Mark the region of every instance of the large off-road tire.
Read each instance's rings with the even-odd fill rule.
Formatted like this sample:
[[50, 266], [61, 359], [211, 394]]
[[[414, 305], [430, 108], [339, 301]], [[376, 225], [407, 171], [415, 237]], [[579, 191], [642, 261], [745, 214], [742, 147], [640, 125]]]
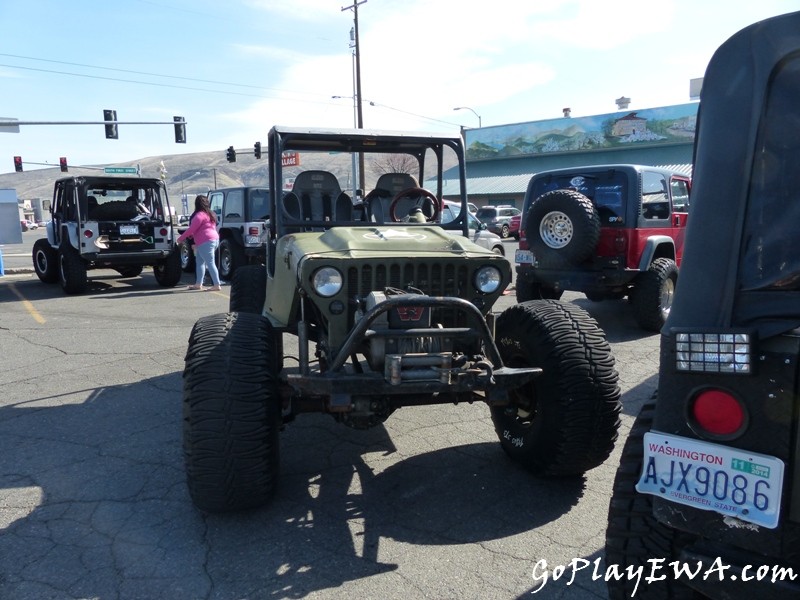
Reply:
[[79, 253], [65, 242], [60, 247], [58, 253], [58, 271], [59, 281], [64, 292], [68, 294], [78, 294], [84, 292], [88, 283], [86, 264], [80, 256]]
[[154, 266], [154, 273], [157, 283], [163, 287], [174, 287], [181, 280], [182, 274], [180, 254], [177, 248], [174, 248], [172, 252], [164, 259]]
[[[661, 558], [664, 565], [678, 559], [680, 549], [692, 542], [693, 536], [659, 523], [652, 515], [652, 496], [638, 493], [635, 488], [641, 472], [644, 434], [651, 429], [655, 409], [655, 405], [651, 403], [645, 405], [638, 416], [623, 448], [620, 464], [616, 474], [609, 509], [605, 548], [606, 567], [618, 564], [620, 571], [631, 565], [634, 569], [642, 566], [648, 573], [653, 560]], [[649, 583], [639, 582], [636, 597], [646, 600], [667, 599], [689, 599], [702, 597], [670, 576], [663, 580]], [[637, 582], [636, 578], [624, 577], [619, 580], [611, 578], [606, 581], [610, 600], [630, 599]]]
[[197, 321], [190, 335], [183, 376], [183, 445], [188, 488], [194, 504], [203, 511], [212, 512], [234, 511], [257, 507], [268, 503], [275, 493], [279, 474], [279, 431], [281, 424], [281, 402], [275, 365], [279, 357], [274, 356], [273, 329], [266, 318], [248, 313], [230, 313], [207, 316]]
[[589, 198], [575, 191], [562, 189], [550, 191], [542, 195], [533, 202], [526, 218], [527, 241], [540, 266], [556, 268], [579, 264], [592, 255], [598, 242], [600, 233], [600, 221], [597, 211]]
[[266, 267], [262, 265], [246, 265], [235, 271], [231, 285], [229, 304], [229, 312], [243, 312], [262, 315], [266, 294], [266, 284], [267, 278]]
[[604, 333], [586, 311], [575, 305], [553, 300], [536, 300], [512, 306], [502, 313], [496, 324], [496, 341], [505, 365], [512, 367], [540, 367], [544, 372], [530, 383], [510, 393], [511, 405], [504, 407], [493, 407], [491, 411], [494, 425], [504, 451], [514, 460], [535, 474], [545, 476], [573, 476], [582, 474], [604, 462], [611, 452], [618, 435], [620, 403], [620, 388], [612, 354]]
[[139, 276], [143, 270], [143, 267], [140, 265], [132, 265], [130, 266], [121, 266], [114, 269], [124, 278], [129, 278]]
[[54, 283], [59, 280], [58, 253], [51, 245], [47, 239], [42, 238], [35, 242], [32, 251], [32, 258], [35, 272], [38, 278], [45, 283]]
[[196, 261], [193, 246], [188, 241], [184, 241], [179, 244], [179, 248], [181, 267], [183, 272], [195, 272]]
[[219, 276], [226, 281], [231, 279], [237, 269], [246, 264], [246, 257], [243, 248], [238, 245], [228, 237], [220, 241], [219, 248]]
[[516, 290], [517, 301], [520, 303], [532, 300], [548, 299], [559, 300], [564, 292], [538, 283], [531, 282], [521, 283], [518, 280]]
[[658, 258], [652, 262], [648, 270], [637, 276], [631, 295], [634, 316], [639, 326], [643, 329], [656, 332], [660, 331], [667, 320], [673, 301], [678, 275], [678, 268], [673, 260], [666, 258]]

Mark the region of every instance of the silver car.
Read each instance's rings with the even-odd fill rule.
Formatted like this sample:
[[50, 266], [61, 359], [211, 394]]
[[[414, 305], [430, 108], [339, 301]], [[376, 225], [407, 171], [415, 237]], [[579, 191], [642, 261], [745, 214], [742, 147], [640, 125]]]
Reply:
[[[505, 256], [505, 251], [503, 242], [501, 237], [489, 231], [486, 224], [481, 222], [475, 217], [473, 213], [469, 212], [467, 216], [469, 229], [471, 234], [471, 238], [473, 242], [500, 255]], [[455, 219], [459, 214], [461, 210], [461, 205], [457, 203], [448, 201], [443, 201], [441, 220], [442, 223], [447, 223]], [[449, 232], [457, 236], [458, 232]]]

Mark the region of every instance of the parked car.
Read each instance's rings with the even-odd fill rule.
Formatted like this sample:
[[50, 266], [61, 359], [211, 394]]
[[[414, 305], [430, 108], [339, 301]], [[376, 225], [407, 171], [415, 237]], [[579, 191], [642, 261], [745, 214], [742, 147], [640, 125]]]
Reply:
[[479, 208], [475, 215], [480, 221], [486, 224], [489, 231], [497, 234], [502, 238], [508, 238], [511, 234], [511, 230], [510, 219], [515, 215], [520, 215], [522, 211], [509, 205], [499, 205], [497, 206], [486, 206]]
[[630, 297], [634, 316], [641, 329], [659, 332], [669, 314], [682, 258], [685, 229], [689, 214], [690, 176], [678, 170], [639, 165], [612, 164], [574, 167], [540, 172], [531, 178], [525, 196], [523, 233], [515, 259], [517, 266], [517, 299], [523, 301], [538, 298], [559, 298], [564, 290], [581, 291], [592, 301]]
[[522, 214], [521, 213], [511, 217], [509, 224], [509, 232], [512, 237], [516, 240], [520, 240], [520, 234]]
[[34, 230], [38, 229], [38, 224], [35, 222], [27, 219], [26, 224], [28, 230]]
[[[685, 259], [670, 316], [662, 330], [657, 395], [640, 412], [624, 446], [609, 508], [605, 563], [628, 573], [654, 574], [636, 590], [637, 578], [606, 578], [610, 598], [704, 598], [734, 600], [800, 598], [800, 442], [798, 438], [800, 402], [800, 250], [796, 236], [800, 223], [797, 189], [800, 181], [800, 140], [796, 125], [800, 112], [800, 11], [756, 23], [731, 37], [714, 54], [705, 73], [695, 147], [693, 195], [697, 198], [686, 233]], [[730, 123], [737, 123], [737, 135], [731, 136]]]
[[47, 223], [47, 221], [43, 220], [39, 220], [41, 221], [36, 222], [37, 226], [40, 227], [46, 227]]
[[[468, 212], [467, 215], [468, 225], [472, 241], [479, 245], [496, 253], [505, 256], [505, 248], [502, 240], [498, 235], [488, 231], [486, 224], [479, 221], [472, 213]], [[452, 221], [460, 214], [461, 208], [459, 204], [455, 202], [444, 200], [440, 220], [443, 223], [448, 223]], [[450, 232], [454, 235], [460, 235], [460, 232]]]

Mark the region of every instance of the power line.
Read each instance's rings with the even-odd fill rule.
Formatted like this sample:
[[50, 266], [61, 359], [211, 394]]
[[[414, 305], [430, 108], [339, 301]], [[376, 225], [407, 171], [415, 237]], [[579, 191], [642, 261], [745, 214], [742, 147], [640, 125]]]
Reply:
[[[1, 56], [26, 60], [30, 60], [95, 69], [140, 75], [206, 83], [256, 89], [276, 91], [285, 91], [278, 88], [273, 88], [237, 83], [193, 78], [174, 75], [168, 75], [124, 69], [107, 67], [80, 63], [47, 59], [4, 53], [0, 53]], [[1, 65], [15, 68], [26, 69], [30, 67], [21, 67], [10, 65]]]
[[[101, 80], [152, 86], [157, 87], [197, 91], [219, 94], [242, 96], [257, 98], [263, 98], [268, 97], [279, 98], [276, 96], [270, 96], [263, 94], [251, 94], [240, 92], [185, 86], [170, 84], [118, 78], [103, 76], [36, 68], [32, 67], [23, 67], [15, 65], [0, 64], [0, 67], [12, 68], [47, 73], [87, 78]], [[299, 101], [312, 103], [327, 104], [327, 102], [296, 99]], [[291, 94], [301, 94], [304, 92], [284, 92]]]

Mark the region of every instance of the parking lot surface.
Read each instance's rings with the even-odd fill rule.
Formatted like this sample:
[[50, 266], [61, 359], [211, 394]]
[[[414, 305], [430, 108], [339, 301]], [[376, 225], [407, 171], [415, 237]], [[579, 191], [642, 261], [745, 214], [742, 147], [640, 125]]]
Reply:
[[[0, 599], [87, 598], [113, 599], [365, 598], [414, 599], [607, 598], [604, 581], [592, 579], [590, 568], [546, 585], [533, 576], [541, 559], [553, 566], [601, 558], [610, 491], [623, 440], [641, 403], [655, 390], [659, 337], [639, 331], [623, 302], [592, 303], [577, 293], [564, 298], [587, 308], [605, 330], [615, 354], [624, 394], [623, 425], [614, 455], [603, 465], [577, 480], [537, 480], [511, 463], [500, 448], [485, 405], [402, 408], [377, 429], [354, 431], [323, 415], [301, 415], [281, 433], [281, 486], [272, 506], [248, 513], [207, 516], [192, 507], [185, 484], [181, 446], [181, 375], [189, 332], [197, 317], [227, 310], [229, 287], [219, 292], [187, 292], [190, 274], [174, 289], [160, 288], [148, 268], [140, 277], [121, 279], [112, 271], [92, 272], [87, 294], [66, 297], [58, 285], [44, 285], [30, 272], [0, 277]], [[500, 309], [515, 302], [513, 292], [502, 299]], [[286, 355], [296, 355], [296, 348], [287, 343]]]

